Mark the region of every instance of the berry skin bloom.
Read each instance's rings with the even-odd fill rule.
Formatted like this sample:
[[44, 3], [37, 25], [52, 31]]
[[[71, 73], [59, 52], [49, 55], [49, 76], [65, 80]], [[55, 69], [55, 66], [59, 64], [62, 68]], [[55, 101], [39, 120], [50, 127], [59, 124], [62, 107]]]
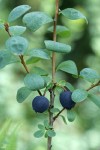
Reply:
[[73, 101], [71, 97], [72, 93], [73, 92], [67, 91], [63, 91], [60, 95], [60, 102], [63, 107], [69, 110], [74, 107], [76, 103]]
[[37, 96], [33, 99], [32, 103], [32, 107], [34, 111], [35, 109], [35, 112], [43, 113], [45, 111], [49, 108], [49, 101], [46, 97], [42, 96]]

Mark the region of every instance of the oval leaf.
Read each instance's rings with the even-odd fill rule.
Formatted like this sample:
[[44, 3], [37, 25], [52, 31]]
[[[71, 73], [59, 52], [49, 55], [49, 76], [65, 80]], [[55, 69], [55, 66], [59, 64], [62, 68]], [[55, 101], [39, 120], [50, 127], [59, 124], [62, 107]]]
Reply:
[[44, 88], [45, 83], [43, 78], [39, 75], [31, 73], [29, 75], [28, 73], [24, 79], [25, 86], [29, 88], [31, 90], [38, 90]]
[[43, 50], [45, 49], [41, 49], [35, 48], [31, 50], [28, 52], [28, 54], [29, 56], [43, 59], [50, 59], [50, 56]]
[[39, 138], [43, 136], [45, 131], [46, 130], [39, 130], [35, 132], [34, 135], [36, 138]]
[[[67, 27], [59, 25], [57, 25], [56, 28], [56, 34], [57, 34], [63, 37], [68, 36], [70, 35], [70, 31]], [[52, 27], [48, 28], [48, 31], [53, 32], [54, 28], [54, 26], [50, 26]]]
[[66, 119], [63, 115], [59, 115], [62, 117], [63, 122], [67, 125], [67, 123]]
[[88, 81], [92, 83], [95, 82], [96, 79], [100, 79], [100, 77], [98, 73], [94, 70], [90, 68], [83, 68], [85, 69], [81, 70], [80, 75], [82, 77]]
[[20, 35], [24, 33], [26, 29], [26, 27], [20, 26], [11, 26], [10, 28], [9, 26], [9, 31], [12, 36], [16, 35], [14, 36], [16, 36]]
[[72, 93], [74, 91], [74, 87], [68, 82], [66, 82], [66, 86]]
[[68, 121], [73, 122], [75, 120], [76, 114], [75, 112], [71, 110], [67, 110], [67, 115]]
[[73, 61], [70, 60], [62, 62], [59, 66], [58, 64], [57, 70], [62, 70], [63, 71], [77, 76], [78, 74], [77, 68], [75, 63]]
[[23, 55], [26, 51], [28, 47], [28, 41], [24, 38], [20, 36], [12, 36], [14, 37], [10, 37], [6, 42], [6, 46], [8, 50], [14, 54], [21, 55]]
[[41, 130], [45, 130], [45, 126], [41, 124], [38, 124], [38, 128]]
[[44, 76], [47, 76], [48, 74], [48, 72], [43, 69], [39, 67], [36, 67], [32, 68], [31, 72], [34, 73]]
[[18, 6], [11, 11], [8, 17], [8, 22], [12, 22], [19, 18], [20, 17], [32, 8], [28, 5], [21, 5], [19, 6]]
[[26, 59], [26, 64], [31, 64], [36, 63], [41, 60], [39, 59], [41, 58], [30, 57], [27, 61]]
[[47, 132], [46, 132], [49, 137], [54, 137], [56, 134], [54, 130], [47, 130]]
[[88, 97], [92, 102], [100, 108], [100, 96], [94, 95], [93, 94], [89, 94]]
[[88, 95], [88, 92], [82, 89], [78, 89], [74, 90], [74, 91], [71, 96], [73, 101], [77, 103], [78, 102], [80, 102], [86, 99]]
[[8, 65], [11, 59], [11, 55], [8, 51], [4, 50], [1, 50], [0, 53], [0, 69], [1, 69], [7, 65]]
[[30, 12], [32, 13], [27, 13], [23, 18], [23, 22], [27, 27], [33, 31], [33, 32], [37, 30], [42, 26], [45, 24], [46, 24], [53, 21], [53, 20], [50, 16], [43, 12]]
[[71, 47], [72, 46], [61, 43], [49, 40], [46, 40], [45, 43], [46, 49], [48, 49], [48, 50], [60, 53], [69, 53], [71, 51]]
[[28, 87], [21, 87], [17, 92], [17, 97], [16, 97], [18, 102], [21, 103], [29, 96], [32, 91], [27, 88]]
[[79, 11], [75, 9], [71, 8], [68, 8], [61, 11], [61, 13], [66, 17], [71, 20], [84, 19], [85, 19], [86, 22], [88, 22], [85, 16]]

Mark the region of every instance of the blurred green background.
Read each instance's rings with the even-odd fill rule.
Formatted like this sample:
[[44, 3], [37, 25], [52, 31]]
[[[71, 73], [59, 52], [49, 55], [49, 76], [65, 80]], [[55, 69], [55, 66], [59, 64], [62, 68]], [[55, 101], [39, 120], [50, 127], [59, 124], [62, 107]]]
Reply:
[[[47, 116], [47, 114], [36, 114], [32, 109], [31, 105], [32, 99], [39, 93], [35, 92], [29, 96], [26, 101], [20, 104], [16, 100], [16, 94], [18, 89], [23, 86], [23, 79], [25, 75], [25, 72], [21, 64], [12, 64], [7, 66], [0, 71], [0, 131], [5, 133], [5, 142], [0, 150], [3, 150], [9, 142], [8, 138], [10, 138], [17, 125], [18, 127], [16, 132], [17, 138], [16, 138], [17, 150], [46, 150], [46, 139], [42, 138], [38, 139], [34, 138], [33, 134], [37, 129], [37, 124], [42, 122]], [[79, 10], [86, 16], [88, 20], [88, 25], [83, 20], [73, 21], [68, 20], [61, 16], [58, 21], [58, 24], [62, 24], [69, 28], [71, 33], [69, 37], [58, 37], [58, 41], [65, 43], [69, 43], [72, 47], [72, 52], [66, 56], [66, 54], [62, 55], [57, 54], [57, 64], [62, 61], [70, 59], [75, 61], [79, 70], [85, 67], [90, 67], [96, 70], [100, 73], [100, 11], [100, 0], [86, 0], [82, 1], [80, 0], [60, 0], [60, 10], [70, 7], [75, 8]], [[67, 125], [64, 124], [60, 117], [59, 117], [54, 124], [55, 130], [57, 134], [53, 139], [53, 146], [52, 150], [100, 150], [100, 111], [98, 107], [90, 101], [86, 100], [81, 104], [76, 107], [77, 117], [73, 123], [68, 122]], [[16, 0], [18, 1], [10, 0], [0, 0], [0, 19], [7, 19], [9, 12], [15, 7], [22, 4], [27, 4], [31, 6], [33, 11], [44, 11], [53, 16], [55, 7], [55, 0]], [[27, 37], [27, 38], [30, 43], [30, 48], [34, 47], [43, 47], [44, 45], [43, 43], [44, 39], [52, 39], [51, 33], [47, 32], [47, 28], [51, 25], [46, 25], [34, 33], [32, 33], [28, 30], [23, 36]], [[75, 79], [61, 72], [57, 73], [57, 80], [64, 79], [70, 82], [76, 87], [83, 87], [86, 89], [90, 85], [84, 81]], [[0, 45], [1, 49], [5, 48], [4, 44], [8, 36], [6, 32], [0, 30]], [[45, 70], [51, 70], [50, 62], [40, 61], [42, 62], [35, 63], [32, 67], [37, 66], [45, 67]], [[57, 92], [55, 103], [61, 109], [58, 99], [59, 96]], [[22, 24], [20, 18], [16, 23], [18, 26]], [[14, 144], [10, 150], [15, 150]], [[66, 112], [62, 113], [66, 116]]]

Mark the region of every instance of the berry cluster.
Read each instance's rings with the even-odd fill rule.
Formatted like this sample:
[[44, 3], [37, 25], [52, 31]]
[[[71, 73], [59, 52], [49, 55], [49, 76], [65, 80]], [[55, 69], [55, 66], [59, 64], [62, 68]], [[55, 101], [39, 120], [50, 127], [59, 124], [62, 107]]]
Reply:
[[[49, 101], [46, 97], [42, 96], [37, 96], [33, 99], [32, 103], [32, 107], [34, 111], [35, 109], [35, 112], [43, 113], [45, 111], [49, 108]], [[61, 105], [65, 108], [69, 110], [75, 106], [75, 102], [73, 101], [72, 100], [71, 96], [72, 92], [68, 91], [63, 91], [60, 95], [60, 99], [59, 97]]]

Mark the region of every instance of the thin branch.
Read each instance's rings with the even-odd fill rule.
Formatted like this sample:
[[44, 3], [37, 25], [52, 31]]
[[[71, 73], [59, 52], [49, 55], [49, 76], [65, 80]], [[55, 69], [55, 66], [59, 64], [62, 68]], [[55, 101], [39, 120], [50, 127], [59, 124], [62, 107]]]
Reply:
[[29, 71], [24, 60], [24, 59], [23, 55], [19, 55], [19, 57], [21, 61], [21, 62], [25, 69], [28, 74], [29, 72]]
[[[19, 55], [19, 57], [21, 61], [21, 63], [25, 69], [28, 74], [29, 72], [29, 71], [25, 62], [24, 57], [23, 55]], [[5, 28], [5, 30], [8, 34], [10, 38], [11, 36], [11, 35], [9, 31], [9, 24], [7, 23], [4, 24]], [[37, 90], [37, 92], [38, 92], [41, 97], [42, 95], [42, 94], [40, 90]]]
[[[28, 74], [29, 72], [29, 71], [25, 62], [24, 59], [23, 55], [20, 55], [19, 57], [21, 61], [21, 62], [25, 69]], [[37, 92], [38, 92], [41, 97], [42, 95], [42, 94], [40, 90], [37, 90]]]
[[96, 83], [91, 85], [87, 90], [88, 91], [97, 86], [100, 85], [100, 80]]
[[65, 109], [66, 108], [62, 108], [62, 110], [58, 112], [56, 116], [53, 117], [53, 121], [55, 121], [59, 116]]
[[[54, 91], [56, 85], [55, 84], [55, 75], [56, 61], [56, 56], [54, 51], [52, 54], [52, 83], [54, 83], [54, 88], [53, 86], [50, 90], [49, 88], [50, 96], [50, 109], [54, 107], [54, 100], [55, 96]], [[58, 16], [59, 8], [59, 0], [56, 0], [56, 8], [55, 13], [54, 24], [53, 37], [53, 41], [56, 41], [56, 28]], [[51, 150], [52, 146], [52, 137], [49, 137], [48, 135], [47, 146], [47, 150]], [[53, 126], [53, 121], [54, 123], [53, 118], [53, 114], [50, 110], [49, 112], [49, 125]]]
[[[58, 18], [59, 8], [59, 0], [56, 0], [56, 9], [55, 13], [54, 24], [53, 37], [53, 41], [56, 41], [56, 27]], [[56, 60], [56, 55], [54, 51], [52, 54], [52, 82], [55, 83], [55, 74], [56, 62], [55, 64]]]
[[7, 23], [4, 24], [5, 30], [8, 34], [11, 38], [11, 35], [9, 31], [9, 24]]

